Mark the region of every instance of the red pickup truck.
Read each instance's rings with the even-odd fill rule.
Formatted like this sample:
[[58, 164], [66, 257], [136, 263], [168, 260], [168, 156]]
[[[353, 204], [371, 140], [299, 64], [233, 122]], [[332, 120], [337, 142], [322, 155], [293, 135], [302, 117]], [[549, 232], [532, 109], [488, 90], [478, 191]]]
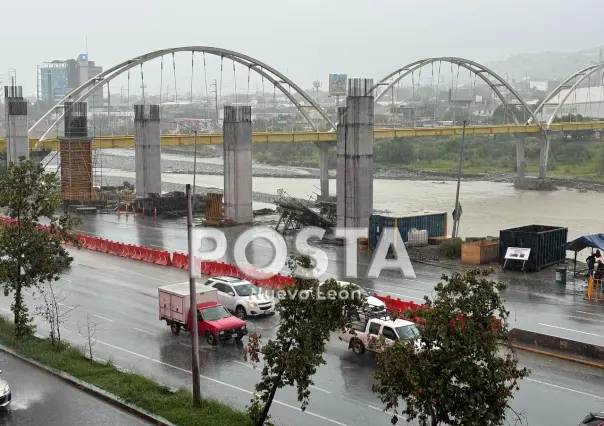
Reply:
[[[205, 337], [207, 342], [211, 345], [215, 345], [219, 341], [224, 341], [232, 339], [239, 340], [248, 333], [246, 322], [228, 312], [217, 300], [217, 289], [196, 283], [196, 305], [198, 334]], [[181, 329], [191, 332], [190, 286], [188, 282], [163, 286], [158, 289], [159, 309], [160, 322], [164, 319], [174, 334], [179, 334]]]

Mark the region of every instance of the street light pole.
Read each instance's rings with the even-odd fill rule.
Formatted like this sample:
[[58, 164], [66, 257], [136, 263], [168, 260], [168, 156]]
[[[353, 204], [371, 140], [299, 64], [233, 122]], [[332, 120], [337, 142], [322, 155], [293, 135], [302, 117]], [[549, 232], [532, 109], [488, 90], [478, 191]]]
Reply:
[[460, 183], [462, 174], [463, 152], [465, 136], [466, 126], [466, 122], [464, 119], [463, 124], [461, 146], [459, 164], [456, 194], [456, 198], [454, 212], [454, 218], [452, 236], [453, 239], [457, 238], [459, 223], [460, 218], [461, 214], [459, 203]]
[[193, 252], [192, 225], [191, 184], [186, 184], [187, 210], [188, 249], [188, 261], [190, 296], [190, 305], [192, 348], [192, 366], [193, 400], [193, 404], [198, 406], [201, 402], [200, 387], [199, 356], [199, 342], [198, 338], [196, 288], [194, 273], [195, 262]]

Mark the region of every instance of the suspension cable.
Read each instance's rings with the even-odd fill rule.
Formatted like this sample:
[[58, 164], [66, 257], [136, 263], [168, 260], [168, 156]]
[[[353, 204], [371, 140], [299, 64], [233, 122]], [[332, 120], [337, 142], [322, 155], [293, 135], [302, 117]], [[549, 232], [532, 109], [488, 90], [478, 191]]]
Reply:
[[178, 104], [177, 85], [176, 80], [175, 61], [175, 55], [173, 51], [172, 55], [173, 63], [173, 73], [174, 85], [175, 99], [175, 103]]
[[207, 75], [206, 61], [205, 52], [203, 52], [204, 75], [205, 85], [206, 106], [206, 126], [208, 126], [209, 116], [209, 107], [210, 105], [208, 92]]
[[235, 63], [233, 59], [232, 61], [233, 69], [234, 81], [235, 99], [235, 104], [239, 103], [238, 102], [237, 89], [237, 83], [236, 74]]
[[440, 85], [441, 71], [442, 61], [439, 61], [438, 74], [437, 78], [436, 97], [434, 109], [434, 116], [435, 126], [438, 122], [437, 117], [437, 110], [436, 105], [438, 104], [440, 93]]
[[160, 92], [159, 96], [160, 114], [160, 120], [161, 122], [162, 110], [162, 101], [163, 81], [163, 74], [164, 62], [164, 58], [163, 54], [161, 58], [160, 71]]
[[190, 103], [193, 104], [193, 90], [194, 70], [194, 55], [195, 51], [192, 51], [191, 62], [191, 73], [190, 92]]
[[249, 104], [250, 84], [251, 66], [251, 64], [248, 68], [247, 85], [247, 89], [246, 104], [250, 105]]
[[221, 60], [220, 75], [220, 81], [219, 98], [219, 102], [222, 103], [222, 89], [223, 71], [223, 64], [224, 56], [221, 56]]
[[[130, 108], [130, 70], [128, 70], [127, 77], [127, 100], [128, 108]], [[127, 123], [127, 135], [129, 135], [130, 120], [128, 120]]]
[[146, 104], [145, 99], [145, 92], [144, 87], [145, 89], [144, 80], [143, 65], [141, 62], [141, 85], [142, 93], [143, 105], [145, 105]]

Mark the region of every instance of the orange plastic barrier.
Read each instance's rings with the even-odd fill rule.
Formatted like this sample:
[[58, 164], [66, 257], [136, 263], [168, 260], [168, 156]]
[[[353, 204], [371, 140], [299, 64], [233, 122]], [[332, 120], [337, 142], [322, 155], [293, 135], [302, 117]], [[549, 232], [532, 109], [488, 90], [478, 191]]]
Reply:
[[183, 269], [188, 269], [188, 256], [185, 254], [177, 252], [173, 252], [172, 255], [172, 266]]

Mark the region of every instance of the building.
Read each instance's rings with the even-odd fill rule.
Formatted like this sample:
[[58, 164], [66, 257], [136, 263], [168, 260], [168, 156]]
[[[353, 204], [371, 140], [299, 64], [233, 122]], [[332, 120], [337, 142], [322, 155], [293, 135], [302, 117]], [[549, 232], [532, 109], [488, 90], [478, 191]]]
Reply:
[[[38, 67], [37, 76], [38, 83], [37, 92], [37, 100], [52, 104], [57, 102], [67, 95], [71, 91], [102, 72], [103, 68], [95, 65], [94, 61], [88, 61], [88, 54], [80, 54], [77, 59], [59, 60], [44, 63]], [[102, 88], [99, 88], [85, 100], [92, 106], [103, 106], [104, 101]]]

